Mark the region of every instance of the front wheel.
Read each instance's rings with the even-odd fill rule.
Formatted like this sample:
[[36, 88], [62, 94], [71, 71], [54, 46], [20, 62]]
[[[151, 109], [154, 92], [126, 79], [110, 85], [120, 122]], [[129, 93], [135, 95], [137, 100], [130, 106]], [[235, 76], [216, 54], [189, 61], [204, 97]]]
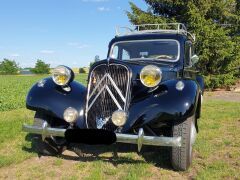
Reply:
[[172, 155], [171, 159], [173, 168], [176, 170], [180, 171], [184, 171], [188, 169], [192, 162], [192, 147], [195, 141], [196, 137], [195, 117], [195, 115], [188, 118], [184, 121], [181, 123], [173, 125], [172, 132], [173, 137], [182, 137], [182, 146], [180, 147], [173, 147], [171, 156]]

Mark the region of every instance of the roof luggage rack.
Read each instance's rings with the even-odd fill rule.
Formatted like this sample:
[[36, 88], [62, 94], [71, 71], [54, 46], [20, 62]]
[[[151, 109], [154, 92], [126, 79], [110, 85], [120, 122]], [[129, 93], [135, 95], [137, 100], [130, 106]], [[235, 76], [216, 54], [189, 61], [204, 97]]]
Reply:
[[[190, 36], [195, 42], [195, 35], [194, 35], [187, 31], [187, 29], [185, 25], [181, 23], [167, 23], [163, 24], [144, 24], [132, 26], [131, 28], [129, 27], [117, 27], [116, 30], [116, 36], [121, 36], [137, 34], [154, 33], [168, 33], [185, 34], [186, 36]], [[125, 32], [121, 32], [121, 30], [125, 30]]]

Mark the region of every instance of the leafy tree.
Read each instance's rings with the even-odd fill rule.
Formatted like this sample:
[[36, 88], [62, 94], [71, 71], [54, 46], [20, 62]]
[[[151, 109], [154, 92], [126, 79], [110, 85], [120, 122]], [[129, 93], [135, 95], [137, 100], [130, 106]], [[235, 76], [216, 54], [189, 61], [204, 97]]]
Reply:
[[92, 66], [95, 62], [90, 62], [89, 66], [91, 69]]
[[98, 55], [97, 54], [94, 58], [94, 60], [90, 62], [89, 68], [90, 67], [91, 68], [94, 63], [100, 61], [100, 56]]
[[35, 66], [31, 71], [36, 74], [49, 74], [50, 72], [50, 64], [47, 64], [43, 61], [38, 59], [35, 65]]
[[[231, 78], [227, 85], [234, 83], [234, 75], [235, 71], [230, 71], [240, 65], [240, 0], [174, 0], [176, 1], [168, 0], [145, 0], [145, 1], [149, 7], [147, 11], [144, 11], [137, 7], [134, 3], [130, 3], [131, 9], [133, 11], [127, 13], [129, 19], [132, 24], [159, 23], [181, 22], [187, 26], [188, 30], [195, 34], [197, 40], [195, 45], [196, 47], [196, 52], [200, 58], [198, 65], [203, 75], [208, 76], [209, 81], [207, 82], [211, 83], [211, 77], [215, 77], [213, 79], [223, 78], [227, 79], [227, 77]], [[213, 87], [225, 86], [226, 85], [225, 81], [219, 80], [219, 83]], [[225, 78], [224, 74], [227, 74]]]
[[0, 63], [0, 74], [8, 75], [17, 74], [19, 70], [20, 69], [18, 65], [14, 60], [5, 59], [1, 62]]
[[83, 68], [79, 68], [79, 73], [86, 73], [86, 70]]
[[96, 62], [100, 61], [100, 56], [98, 55], [96, 55], [94, 59], [94, 62]]

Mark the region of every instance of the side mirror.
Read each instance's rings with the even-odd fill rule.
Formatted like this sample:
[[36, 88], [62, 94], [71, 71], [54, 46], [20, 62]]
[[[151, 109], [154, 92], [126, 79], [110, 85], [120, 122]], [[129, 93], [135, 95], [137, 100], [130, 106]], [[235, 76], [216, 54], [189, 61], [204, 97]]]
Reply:
[[197, 55], [193, 55], [191, 58], [192, 65], [196, 64], [199, 60], [199, 57]]
[[100, 57], [101, 56], [97, 55], [95, 57], [95, 62], [96, 62], [100, 61]]

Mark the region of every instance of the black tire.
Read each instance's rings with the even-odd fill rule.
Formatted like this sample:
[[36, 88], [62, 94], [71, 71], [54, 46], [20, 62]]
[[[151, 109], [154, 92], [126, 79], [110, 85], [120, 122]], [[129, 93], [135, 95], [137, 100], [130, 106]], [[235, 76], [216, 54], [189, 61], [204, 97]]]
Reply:
[[184, 171], [188, 169], [192, 162], [192, 146], [194, 142], [193, 138], [190, 137], [194, 135], [191, 131], [195, 131], [195, 138], [196, 136], [196, 131], [193, 129], [191, 128], [195, 128], [195, 115], [193, 116], [188, 118], [184, 121], [181, 123], [174, 125], [172, 129], [172, 133], [173, 137], [177, 137], [181, 136], [182, 138], [182, 146], [180, 147], [173, 147], [172, 150], [171, 159], [173, 168], [178, 171]]
[[[62, 139], [58, 140], [54, 137], [48, 137], [43, 140], [41, 135], [34, 135], [32, 141], [32, 147], [36, 152], [37, 150], [38, 154], [43, 155], [54, 156], [62, 154], [62, 153], [66, 148], [66, 142]], [[47, 121], [49, 124], [50, 119], [42, 113], [36, 112], [33, 125], [36, 126], [41, 126], [44, 121]]]

